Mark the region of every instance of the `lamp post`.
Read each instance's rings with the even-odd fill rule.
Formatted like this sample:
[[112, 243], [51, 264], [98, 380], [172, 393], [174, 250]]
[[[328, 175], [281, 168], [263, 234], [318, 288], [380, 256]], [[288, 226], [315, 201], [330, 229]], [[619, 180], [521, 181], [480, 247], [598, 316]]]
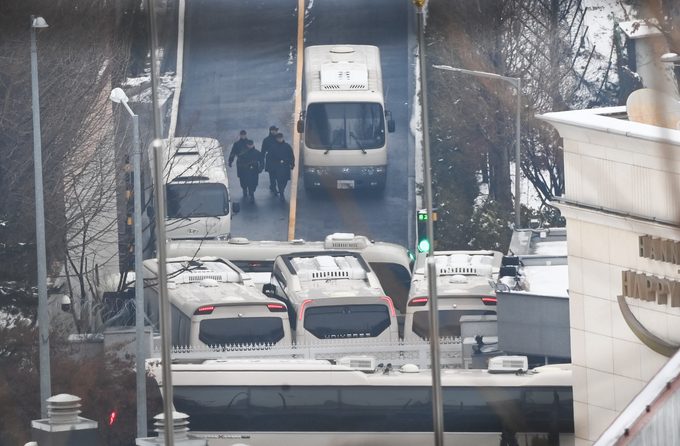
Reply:
[[423, 146], [423, 172], [425, 204], [427, 215], [426, 232], [430, 245], [428, 249], [426, 263], [428, 282], [429, 321], [430, 329], [430, 347], [432, 382], [433, 429], [435, 446], [443, 446], [444, 442], [443, 435], [443, 400], [441, 384], [441, 377], [439, 339], [439, 318], [437, 294], [437, 276], [434, 249], [433, 205], [429, 137], [428, 105], [427, 98], [427, 84], [425, 60], [424, 18], [423, 10], [426, 0], [412, 0], [417, 8], [418, 24], [418, 37], [421, 95]]
[[521, 78], [509, 77], [503, 76], [496, 74], [478, 71], [455, 68], [449, 66], [437, 65], [432, 66], [437, 69], [458, 72], [483, 77], [502, 80], [512, 84], [517, 90], [516, 132], [515, 151], [515, 226], [518, 230], [520, 226], [520, 136], [521, 97]]
[[122, 103], [132, 118], [134, 139], [133, 152], [133, 188], [134, 210], [133, 224], [135, 265], [135, 292], [136, 314], [136, 364], [137, 410], [137, 438], [147, 437], [146, 385], [145, 376], [144, 324], [143, 267], [142, 226], [141, 221], [142, 217], [141, 166], [141, 158], [138, 117], [131, 109], [128, 104], [128, 97], [121, 88], [114, 88], [109, 96], [113, 102]]
[[42, 158], [38, 80], [37, 61], [37, 50], [35, 28], [47, 28], [47, 24], [43, 18], [31, 16], [30, 34], [31, 42], [31, 67], [34, 152], [36, 231], [38, 293], [39, 360], [41, 411], [41, 416], [44, 420], [48, 416], [47, 405], [47, 399], [51, 397], [50, 356], [49, 347], [49, 326], [45, 235], [43, 186], [42, 169]]

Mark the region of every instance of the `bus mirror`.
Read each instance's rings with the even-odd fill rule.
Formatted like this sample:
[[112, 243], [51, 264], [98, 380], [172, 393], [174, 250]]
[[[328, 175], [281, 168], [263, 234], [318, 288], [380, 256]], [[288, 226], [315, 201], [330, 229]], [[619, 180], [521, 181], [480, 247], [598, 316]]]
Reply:
[[297, 121], [297, 132], [300, 133], [304, 133], [304, 120], [301, 119]]
[[151, 219], [154, 218], [155, 214], [155, 210], [153, 206], [147, 206], [146, 210], [147, 216], [147, 217]]
[[233, 215], [237, 215], [240, 211], [241, 210], [240, 206], [240, 202], [236, 201], [232, 202], [232, 211]]
[[273, 298], [275, 298], [276, 292], [276, 286], [272, 284], [264, 284], [262, 288], [263, 294], [264, 294], [268, 297]]

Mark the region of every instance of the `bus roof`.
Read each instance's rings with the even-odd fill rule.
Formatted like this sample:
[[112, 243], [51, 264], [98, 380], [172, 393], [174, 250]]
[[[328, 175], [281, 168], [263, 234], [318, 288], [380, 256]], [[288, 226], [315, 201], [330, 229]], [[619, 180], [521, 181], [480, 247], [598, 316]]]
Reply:
[[312, 252], [293, 253], [279, 256], [282, 273], [288, 276], [289, 297], [297, 303], [309, 299], [341, 299], [345, 302], [351, 302], [351, 298], [383, 297], [385, 294], [375, 274], [363, 259], [360, 253], [345, 251], [322, 251]]
[[[380, 103], [384, 102], [383, 94], [382, 73], [379, 47], [367, 45], [318, 45], [306, 47], [304, 52], [305, 68], [305, 92], [307, 105], [311, 102], [329, 102], [341, 100], [345, 102], [362, 101], [360, 102], [372, 101]], [[343, 78], [345, 82], [341, 82], [337, 85], [328, 85], [326, 78], [331, 79], [336, 83], [339, 78]], [[342, 77], [335, 74], [342, 73]]]
[[[338, 385], [398, 386], [432, 386], [431, 370], [405, 366], [401, 369], [388, 370], [385, 374], [385, 367], [379, 369], [374, 373], [367, 373], [342, 365], [337, 365], [321, 360], [227, 360], [209, 361], [199, 364], [172, 364], [174, 386], [232, 385], [256, 385], [269, 386], [294, 385], [315, 386]], [[565, 364], [535, 368], [523, 374], [507, 373], [491, 373], [487, 370], [473, 369], [445, 369], [441, 371], [441, 381], [443, 387], [462, 386], [486, 387], [491, 386], [518, 387], [535, 386], [572, 386], [571, 365]], [[160, 381], [161, 377], [159, 361], [152, 363], [152, 372]], [[411, 370], [406, 373], [399, 370]]]
[[370, 241], [366, 236], [349, 233], [335, 233], [327, 236], [324, 241], [307, 241], [300, 239], [289, 241], [273, 241], [269, 240], [255, 241], [240, 237], [231, 238], [227, 241], [215, 240], [180, 240], [168, 242], [168, 252], [170, 256], [215, 256], [224, 258], [234, 261], [273, 261], [280, 255], [297, 252], [316, 251], [356, 251], [361, 252], [364, 259], [368, 262], [394, 263], [403, 265], [406, 269], [410, 270], [411, 255], [409, 251], [402, 246], [392, 243]]
[[[496, 280], [502, 259], [502, 253], [495, 251], [439, 251], [434, 253], [437, 276], [437, 295], [441, 297], [467, 295], [495, 295], [494, 287], [489, 283]], [[427, 272], [425, 263], [426, 255], [422, 252], [417, 256], [409, 297], [424, 296], [428, 295], [428, 287]]]
[[224, 165], [224, 155], [218, 141], [210, 138], [172, 138], [168, 139], [166, 162], [164, 169], [164, 174], [168, 183], [175, 182], [212, 182], [227, 183], [226, 171]]
[[[255, 288], [253, 283], [249, 276], [224, 259], [204, 257], [197, 260], [186, 257], [168, 259], [167, 263], [168, 283], [168, 292], [173, 303], [187, 314], [191, 314], [200, 307], [208, 305], [219, 306], [256, 305], [270, 303], [281, 303], [264, 295]], [[157, 259], [151, 259], [144, 262], [144, 270], [146, 282], [158, 277]]]

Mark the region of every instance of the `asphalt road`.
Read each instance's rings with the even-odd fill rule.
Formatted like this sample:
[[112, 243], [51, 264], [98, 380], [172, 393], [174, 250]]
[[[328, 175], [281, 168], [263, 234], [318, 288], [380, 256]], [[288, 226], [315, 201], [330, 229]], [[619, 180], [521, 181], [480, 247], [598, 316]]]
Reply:
[[[298, 22], [297, 0], [254, 0], [236, 1], [214, 0], [191, 0], [186, 6], [184, 69], [176, 136], [202, 136], [216, 138], [229, 150], [243, 128], [259, 150], [270, 125], [276, 125], [292, 146], [295, 121], [295, 99]], [[376, 195], [358, 191], [340, 191], [312, 196], [305, 193], [301, 180], [297, 194], [294, 237], [309, 240], [322, 240], [327, 234], [335, 232], [354, 232], [376, 240], [396, 243], [412, 248], [413, 238], [410, 222], [414, 221], [414, 159], [413, 138], [409, 130], [414, 85], [413, 76], [413, 47], [415, 40], [412, 12], [414, 6], [410, 0], [307, 0], [305, 8], [304, 45], [331, 44], [366, 44], [378, 46], [381, 50], [387, 110], [391, 111], [396, 122], [396, 132], [388, 135], [388, 183], [384, 194]], [[269, 193], [267, 175], [262, 173], [255, 203], [242, 202], [241, 213], [232, 219], [232, 235], [257, 240], [287, 240], [289, 235], [290, 183], [286, 191], [286, 202], [281, 202]], [[233, 199], [241, 200], [241, 193], [235, 167], [228, 170]]]

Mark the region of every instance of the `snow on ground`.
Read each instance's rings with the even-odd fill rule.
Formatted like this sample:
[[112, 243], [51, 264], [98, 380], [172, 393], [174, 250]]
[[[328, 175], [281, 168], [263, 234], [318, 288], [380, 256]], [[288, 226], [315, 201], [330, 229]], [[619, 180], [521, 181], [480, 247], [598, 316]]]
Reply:
[[[126, 87], [137, 87], [138, 89], [133, 88], [129, 91], [137, 91], [139, 92], [130, 96], [130, 102], [141, 103], [152, 103], [150, 84], [151, 86], [151, 80], [148, 68], [143, 75], [135, 78], [127, 78], [123, 86]], [[158, 100], [159, 104], [163, 104], [171, 96], [175, 89], [175, 73], [169, 71], [158, 78]]]
[[[589, 82], [600, 83], [606, 73], [609, 83], [618, 83], [618, 76], [615, 70], [615, 61], [616, 56], [613, 43], [613, 39], [616, 23], [631, 20], [631, 6], [625, 7], [617, 0], [584, 0], [583, 5], [586, 10], [583, 24], [587, 29], [586, 34], [589, 41], [595, 48], [596, 54], [591, 62], [585, 77]], [[584, 68], [588, 58], [583, 57], [576, 65]], [[608, 67], [611, 60], [612, 66]]]

